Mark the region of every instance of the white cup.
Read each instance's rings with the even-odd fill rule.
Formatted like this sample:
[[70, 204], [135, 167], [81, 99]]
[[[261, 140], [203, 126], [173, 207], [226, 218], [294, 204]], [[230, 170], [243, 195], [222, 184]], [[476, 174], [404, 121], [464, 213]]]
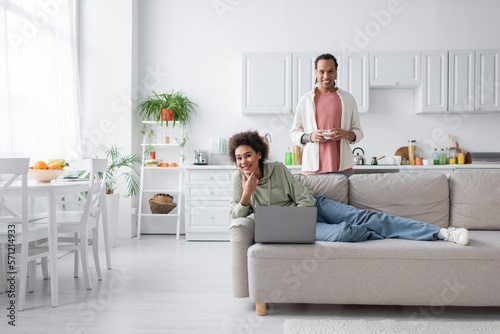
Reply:
[[324, 138], [328, 140], [332, 138], [331, 135], [333, 135], [335, 131], [324, 131], [323, 134]]

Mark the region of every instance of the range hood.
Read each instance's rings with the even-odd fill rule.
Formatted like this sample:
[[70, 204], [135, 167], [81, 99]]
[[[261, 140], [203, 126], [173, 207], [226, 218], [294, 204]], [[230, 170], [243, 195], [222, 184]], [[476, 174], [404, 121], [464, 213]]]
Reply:
[[471, 163], [474, 164], [500, 164], [500, 152], [470, 152], [471, 158]]

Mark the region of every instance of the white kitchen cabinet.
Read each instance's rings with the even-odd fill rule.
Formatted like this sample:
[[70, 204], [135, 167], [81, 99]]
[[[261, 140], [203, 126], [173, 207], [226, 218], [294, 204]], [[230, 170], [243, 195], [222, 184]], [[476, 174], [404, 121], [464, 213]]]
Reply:
[[242, 56], [242, 113], [245, 115], [264, 115], [291, 114], [292, 110], [291, 104], [292, 100], [291, 93], [292, 53], [244, 53]]
[[310, 91], [316, 86], [315, 83], [316, 76], [315, 75], [314, 61], [318, 55], [317, 53], [293, 53], [293, 66], [292, 64], [293, 71], [293, 82], [292, 87], [293, 91], [292, 95], [293, 99], [292, 103], [293, 111], [295, 112], [298, 103], [301, 96]]
[[[183, 147], [179, 144], [184, 136], [184, 128], [177, 122], [175, 127], [172, 121], [161, 125], [153, 121], [142, 121], [146, 128], [147, 132], [143, 137], [142, 150], [143, 156], [141, 168], [140, 183], [139, 206], [137, 232], [137, 239], [140, 239], [141, 234], [171, 234], [174, 230], [178, 240], [180, 235], [182, 205], [181, 196], [183, 189]], [[171, 211], [165, 214], [153, 214], [150, 209], [149, 201], [154, 195], [160, 193], [173, 195], [173, 202], [178, 205]], [[146, 148], [154, 149], [156, 153], [156, 159], [165, 163], [169, 163], [169, 167], [145, 167], [145, 160], [150, 159], [150, 156], [146, 157]], [[169, 134], [169, 143], [163, 143], [163, 133]], [[156, 134], [154, 139], [149, 137], [152, 129]], [[176, 163], [178, 167], [171, 167], [171, 163]], [[175, 137], [178, 143], [173, 143]]]
[[391, 87], [395, 88], [418, 87], [421, 83], [421, 51], [397, 51], [393, 52], [370, 52], [370, 87]]
[[500, 111], [500, 50], [476, 50], [476, 67], [475, 76], [476, 82], [475, 87], [475, 110], [482, 111]]
[[185, 221], [186, 241], [203, 240], [207, 241], [214, 240], [229, 240], [229, 228], [231, 220], [229, 203], [231, 187], [231, 178], [232, 174], [236, 169], [232, 166], [217, 166], [190, 166], [185, 169], [186, 188], [185, 199], [186, 204], [185, 213]]
[[[185, 222], [186, 240], [191, 241], [229, 241], [229, 229], [231, 221], [230, 208], [231, 179], [233, 174], [236, 170], [236, 166], [232, 165], [218, 165], [196, 166], [185, 166]], [[301, 174], [301, 165], [292, 165], [286, 167], [294, 174]]]
[[422, 85], [416, 90], [417, 94], [416, 98], [417, 104], [417, 111], [422, 112], [446, 112], [448, 109], [448, 50], [435, 50], [431, 51], [422, 51]]
[[448, 94], [449, 98], [448, 107], [448, 111], [458, 112], [473, 111], [475, 107], [475, 50], [449, 50], [449, 79]]
[[342, 88], [352, 94], [356, 101], [358, 106], [358, 113], [366, 113], [369, 109], [369, 56], [368, 52], [360, 52], [358, 53], [353, 53], [345, 54], [343, 62], [344, 76], [344, 85], [338, 87]]

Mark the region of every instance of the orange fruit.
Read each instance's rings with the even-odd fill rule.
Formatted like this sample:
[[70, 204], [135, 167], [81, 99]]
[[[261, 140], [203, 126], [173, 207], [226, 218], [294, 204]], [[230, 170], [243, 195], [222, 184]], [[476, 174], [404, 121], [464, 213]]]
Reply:
[[170, 164], [170, 167], [178, 167], [178, 164], [174, 162]]
[[47, 169], [52, 170], [60, 170], [62, 169], [60, 165], [56, 163], [53, 163], [49, 165], [48, 164]]
[[33, 169], [46, 169], [48, 168], [47, 164], [43, 161], [36, 161], [33, 166]]
[[167, 163], [161, 163], [160, 162], [159, 167], [169, 167], [169, 164]]

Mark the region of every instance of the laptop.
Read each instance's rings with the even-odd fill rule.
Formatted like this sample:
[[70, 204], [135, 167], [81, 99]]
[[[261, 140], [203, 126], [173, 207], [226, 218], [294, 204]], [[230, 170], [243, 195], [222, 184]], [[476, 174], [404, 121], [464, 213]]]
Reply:
[[315, 239], [317, 215], [317, 207], [293, 207], [271, 206], [257, 206], [255, 209], [255, 242], [270, 243], [314, 243]]

